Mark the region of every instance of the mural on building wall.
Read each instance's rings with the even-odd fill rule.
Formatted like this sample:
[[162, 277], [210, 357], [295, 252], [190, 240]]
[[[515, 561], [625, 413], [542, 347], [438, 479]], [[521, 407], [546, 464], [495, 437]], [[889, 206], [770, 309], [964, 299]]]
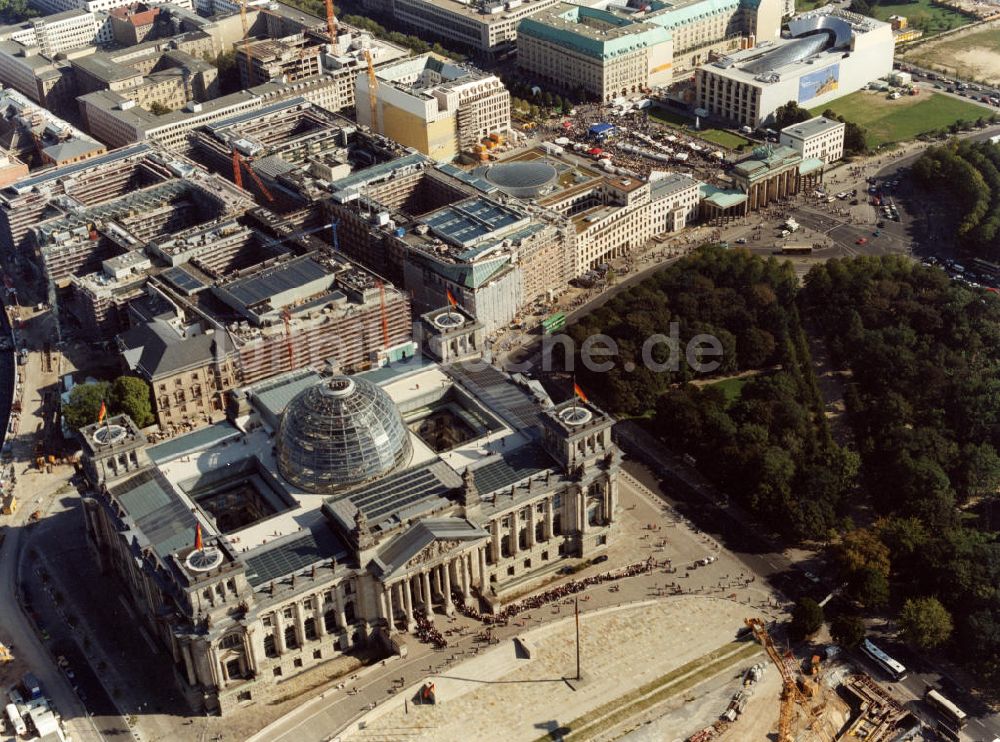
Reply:
[[835, 64], [828, 67], [810, 73], [800, 78], [798, 100], [800, 104], [838, 89], [839, 83], [839, 64]]

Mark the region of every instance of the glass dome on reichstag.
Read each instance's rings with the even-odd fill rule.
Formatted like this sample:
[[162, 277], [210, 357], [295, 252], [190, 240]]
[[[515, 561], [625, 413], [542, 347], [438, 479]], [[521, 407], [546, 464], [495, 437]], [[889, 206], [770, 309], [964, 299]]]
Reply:
[[319, 494], [331, 493], [384, 476], [408, 461], [411, 454], [409, 435], [398, 409], [386, 392], [374, 384], [361, 378], [335, 377], [300, 392], [287, 406], [283, 412], [277, 438], [278, 467], [283, 477], [304, 491]]

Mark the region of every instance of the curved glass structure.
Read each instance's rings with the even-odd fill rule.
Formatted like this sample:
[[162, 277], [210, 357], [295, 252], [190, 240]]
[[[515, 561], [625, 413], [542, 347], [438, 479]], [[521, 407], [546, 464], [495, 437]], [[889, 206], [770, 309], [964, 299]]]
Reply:
[[277, 437], [277, 455], [279, 471], [289, 482], [307, 492], [325, 494], [381, 477], [408, 461], [412, 452], [409, 436], [397, 407], [383, 390], [370, 382], [359, 378], [335, 377], [300, 392], [287, 406], [283, 413]]

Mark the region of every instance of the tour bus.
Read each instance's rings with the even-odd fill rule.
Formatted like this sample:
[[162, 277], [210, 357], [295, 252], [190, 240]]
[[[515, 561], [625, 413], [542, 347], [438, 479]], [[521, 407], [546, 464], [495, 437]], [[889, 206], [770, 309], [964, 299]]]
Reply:
[[936, 690], [932, 689], [928, 689], [925, 695], [925, 700], [948, 724], [952, 728], [957, 729], [961, 729], [965, 726], [967, 719], [967, 714], [960, 709], [959, 707]]
[[866, 638], [863, 641], [860, 648], [864, 654], [868, 657], [893, 680], [899, 682], [906, 678], [907, 671], [905, 666], [892, 658], [876, 646], [876, 645]]
[[812, 245], [804, 244], [798, 243], [800, 244], [786, 244], [781, 246], [781, 254], [788, 255], [793, 255], [810, 254], [814, 251]]

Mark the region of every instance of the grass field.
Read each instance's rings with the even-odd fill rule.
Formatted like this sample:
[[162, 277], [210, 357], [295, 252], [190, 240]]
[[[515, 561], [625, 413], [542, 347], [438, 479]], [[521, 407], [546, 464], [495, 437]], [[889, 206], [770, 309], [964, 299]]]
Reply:
[[885, 93], [869, 91], [860, 91], [810, 111], [817, 116], [829, 108], [847, 120], [858, 124], [867, 130], [866, 142], [871, 149], [882, 144], [910, 140], [923, 133], [946, 127], [960, 119], [972, 121], [991, 113], [988, 108], [936, 93], [908, 96], [895, 100], [888, 100]]
[[740, 397], [743, 386], [748, 382], [750, 377], [744, 378], [734, 378], [726, 379], [712, 385], [710, 385], [723, 391], [725, 395], [727, 404], [730, 405], [736, 401]]
[[711, 128], [696, 130], [692, 119], [679, 113], [663, 107], [653, 107], [649, 113], [649, 117], [669, 127], [681, 129], [687, 133], [724, 148], [738, 150], [752, 144], [748, 139], [725, 130]]
[[920, 65], [944, 71], [949, 75], [967, 80], [985, 81], [994, 84], [1000, 81], [1000, 28], [987, 29], [964, 32], [922, 45], [904, 55], [907, 60], [911, 60]]
[[916, 2], [892, 4], [871, 4], [873, 13], [878, 20], [887, 21], [891, 15], [902, 15], [907, 17], [911, 26], [920, 25], [922, 18], [924, 34], [928, 36], [969, 24], [973, 19], [947, 7], [933, 4], [930, 0], [916, 0]]

